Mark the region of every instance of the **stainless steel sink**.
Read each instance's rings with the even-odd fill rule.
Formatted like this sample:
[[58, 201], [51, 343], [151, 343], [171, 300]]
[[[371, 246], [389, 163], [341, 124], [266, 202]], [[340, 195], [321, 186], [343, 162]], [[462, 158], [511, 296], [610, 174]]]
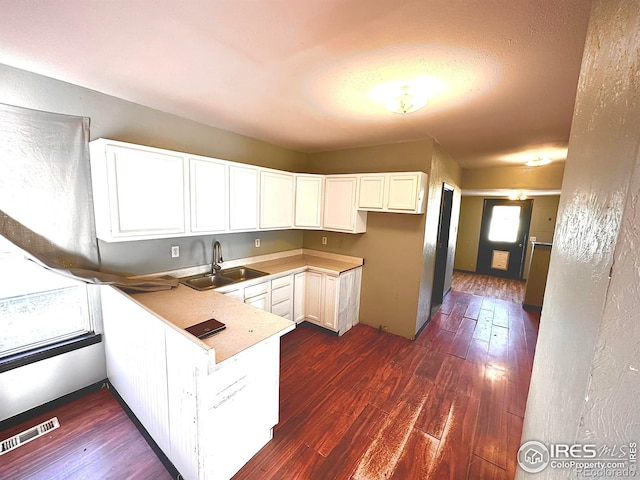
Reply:
[[242, 266], [221, 270], [214, 275], [209, 274], [183, 279], [180, 282], [197, 290], [207, 290], [221, 287], [235, 283], [257, 278], [268, 275], [268, 273]]
[[206, 290], [221, 287], [232, 283], [235, 281], [233, 279], [225, 277], [218, 275], [207, 275], [203, 276], [189, 279], [182, 281], [182, 283], [187, 285], [198, 290]]
[[230, 269], [221, 270], [219, 273], [221, 276], [233, 279], [235, 283], [236, 282], [257, 278], [268, 275], [268, 273], [252, 269], [247, 267], [241, 266], [242, 267], [228, 268]]

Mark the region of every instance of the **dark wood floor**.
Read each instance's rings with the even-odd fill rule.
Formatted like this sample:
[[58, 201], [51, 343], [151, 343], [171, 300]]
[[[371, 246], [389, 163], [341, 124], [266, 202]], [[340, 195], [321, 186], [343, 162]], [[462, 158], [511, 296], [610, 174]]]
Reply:
[[[272, 439], [233, 479], [237, 480], [288, 479], [512, 479], [514, 474], [540, 314], [522, 310], [521, 304], [452, 290], [437, 313], [415, 342], [359, 324], [340, 338], [305, 323], [282, 338], [280, 421]], [[63, 427], [0, 457], [0, 478], [22, 479], [171, 478], [109, 392], [103, 390], [0, 434], [1, 440], [52, 416], [58, 416]]]
[[359, 325], [338, 339], [305, 323], [282, 339], [281, 416], [272, 441], [235, 476], [234, 480], [255, 479], [510, 479], [514, 477], [539, 319], [539, 314], [524, 311], [519, 304], [452, 291], [446, 298], [440, 310], [415, 342]]
[[103, 389], [71, 402], [14, 427], [0, 432], [1, 441], [53, 417], [58, 417], [61, 427], [0, 456], [0, 479], [25, 480], [111, 479], [115, 480], [130, 479], [168, 480], [172, 478], [109, 390]]
[[452, 279], [452, 289], [459, 292], [464, 292], [482, 296], [504, 300], [517, 303], [522, 303], [524, 296], [526, 284], [524, 281], [497, 277], [466, 272], [458, 271], [454, 271]]

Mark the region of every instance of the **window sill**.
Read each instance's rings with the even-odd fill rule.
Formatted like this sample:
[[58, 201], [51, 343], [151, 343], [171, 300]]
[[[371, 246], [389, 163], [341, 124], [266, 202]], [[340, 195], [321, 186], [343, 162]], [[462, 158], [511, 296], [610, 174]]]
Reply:
[[31, 364], [45, 359], [50, 358], [98, 343], [102, 342], [102, 334], [88, 333], [77, 337], [16, 354], [0, 359], [0, 373]]

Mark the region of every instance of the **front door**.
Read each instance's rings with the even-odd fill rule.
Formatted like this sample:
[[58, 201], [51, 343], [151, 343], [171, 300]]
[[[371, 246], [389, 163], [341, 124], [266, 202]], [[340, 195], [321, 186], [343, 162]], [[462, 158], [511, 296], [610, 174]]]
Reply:
[[532, 205], [532, 200], [523, 200], [485, 199], [482, 219], [476, 271], [483, 274], [518, 279], [522, 278], [524, 260], [531, 217]]

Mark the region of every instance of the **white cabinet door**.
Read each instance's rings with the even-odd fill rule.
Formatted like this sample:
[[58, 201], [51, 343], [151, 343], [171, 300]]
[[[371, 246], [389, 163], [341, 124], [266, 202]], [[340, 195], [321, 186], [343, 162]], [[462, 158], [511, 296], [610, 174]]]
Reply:
[[257, 230], [258, 226], [258, 187], [259, 189], [258, 176], [259, 170], [253, 167], [233, 165], [229, 167], [229, 225], [231, 231]]
[[416, 211], [418, 199], [419, 179], [419, 174], [403, 174], [395, 173], [388, 176], [388, 197], [387, 208], [390, 210], [396, 210], [413, 212]]
[[385, 175], [369, 174], [364, 174], [359, 177], [359, 189], [358, 208], [363, 209], [378, 210], [382, 210], [384, 207], [385, 181]]
[[302, 272], [294, 275], [294, 295], [293, 318], [296, 323], [299, 323], [305, 320], [306, 308], [305, 309], [306, 286], [306, 272]]
[[337, 325], [336, 321], [337, 319], [336, 310], [338, 289], [337, 291], [338, 278], [330, 275], [323, 275], [324, 279], [323, 284], [323, 295], [322, 308], [323, 306], [321, 321], [322, 319], [322, 325], [333, 330], [337, 330]]
[[363, 233], [366, 229], [366, 212], [356, 210], [357, 200], [356, 196], [357, 192], [357, 176], [346, 176], [337, 175], [333, 176], [326, 176], [325, 181], [323, 227], [324, 229], [342, 231], [354, 233]]
[[[181, 156], [138, 149], [106, 145], [106, 173], [107, 177], [110, 221], [110, 231], [107, 236], [112, 237], [154, 237], [184, 234], [186, 230], [185, 219], [185, 162]], [[102, 173], [99, 169], [91, 174], [98, 175]], [[98, 224], [103, 219], [97, 219]]]
[[227, 165], [223, 162], [219, 161], [189, 158], [190, 174], [191, 220], [191, 232], [224, 232], [227, 228]]
[[322, 299], [323, 279], [321, 273], [308, 271], [310, 272], [306, 272], [305, 284], [305, 318], [308, 320], [321, 325], [322, 307]]
[[278, 172], [264, 170], [260, 172], [260, 228], [265, 229], [279, 229], [291, 228], [293, 223], [294, 179], [294, 175], [286, 172]]
[[295, 175], [296, 186], [295, 191], [295, 213], [294, 226], [297, 228], [313, 228], [320, 229], [322, 226], [322, 215], [323, 199], [324, 177], [321, 175]]

